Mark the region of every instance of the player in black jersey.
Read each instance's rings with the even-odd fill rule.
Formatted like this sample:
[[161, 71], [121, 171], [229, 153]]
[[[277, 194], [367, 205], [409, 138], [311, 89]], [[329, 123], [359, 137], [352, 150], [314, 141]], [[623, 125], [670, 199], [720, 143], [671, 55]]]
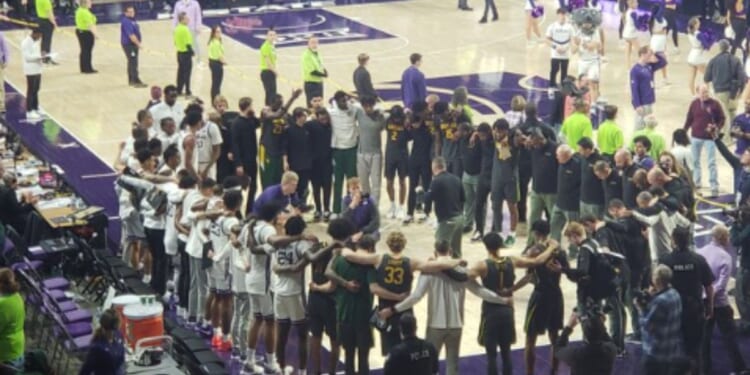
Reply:
[[[443, 260], [423, 261], [412, 259], [402, 255], [407, 242], [403, 233], [396, 231], [389, 234], [386, 240], [390, 252], [386, 254], [365, 253], [346, 250], [342, 251], [342, 255], [347, 261], [363, 265], [372, 265], [376, 270], [376, 282], [369, 285], [371, 292], [379, 297], [378, 309], [391, 308], [406, 297], [411, 291], [413, 279], [413, 271], [418, 270], [425, 273], [431, 273], [454, 268], [460, 264], [461, 260], [457, 259], [447, 261]], [[387, 329], [381, 332], [382, 355], [387, 355], [391, 348], [402, 341], [398, 322], [402, 314], [412, 314], [411, 310], [391, 316], [387, 322]]]
[[[568, 268], [567, 258], [562, 250], [558, 247], [553, 253], [548, 261], [541, 265], [529, 269], [529, 278], [524, 277], [523, 281], [530, 281], [534, 283], [534, 289], [529, 300], [524, 327], [526, 338], [524, 355], [526, 366], [526, 375], [535, 375], [536, 341], [538, 336], [547, 333], [551, 343], [556, 343], [559, 331], [563, 328], [564, 308], [563, 296], [560, 286], [560, 280], [562, 268]], [[531, 233], [534, 240], [534, 245], [530, 246], [523, 254], [529, 257], [536, 257], [544, 251], [544, 246], [540, 245], [547, 242], [550, 231], [550, 226], [548, 222], [543, 220], [536, 220], [531, 227]], [[551, 373], [556, 374], [558, 366], [558, 360], [551, 354]], [[521, 288], [520, 282], [515, 288]]]
[[[407, 215], [404, 220], [404, 224], [411, 223], [417, 203], [417, 188], [421, 187], [424, 192], [428, 190], [432, 179], [431, 162], [431, 149], [434, 143], [434, 136], [432, 132], [434, 128], [434, 120], [425, 103], [416, 103], [414, 107], [414, 112], [409, 124], [408, 131], [409, 138], [412, 142], [411, 152], [408, 163], [409, 171], [409, 193], [407, 207]], [[425, 201], [423, 209], [425, 214], [428, 216], [431, 210], [430, 202]]]
[[406, 179], [408, 172], [408, 161], [409, 157], [408, 150], [408, 145], [409, 137], [407, 131], [406, 117], [402, 107], [397, 104], [390, 109], [390, 116], [387, 121], [386, 128], [386, 138], [385, 163], [384, 172], [387, 184], [386, 185], [387, 193], [392, 206], [395, 207], [395, 198], [394, 179], [398, 174], [399, 184], [398, 208], [402, 209], [405, 203], [407, 190]]
[[[329, 369], [328, 373], [332, 374], [336, 373], [336, 367], [339, 357], [339, 341], [337, 333], [336, 308], [334, 297], [336, 286], [326, 275], [326, 270], [333, 257], [333, 252], [327, 251], [319, 258], [312, 262], [312, 280], [309, 286], [309, 294], [306, 314], [311, 335], [310, 344], [310, 367], [313, 374], [321, 374], [322, 337], [324, 330], [330, 341], [329, 350], [330, 354], [329, 361]], [[355, 230], [352, 223], [343, 219], [336, 219], [331, 221], [328, 227], [328, 232], [335, 244], [340, 244], [347, 240]]]
[[[469, 271], [469, 277], [481, 277], [483, 286], [500, 295], [509, 296], [514, 292], [515, 268], [527, 268], [539, 266], [547, 262], [554, 251], [559, 245], [555, 240], [548, 240], [540, 245], [547, 247], [545, 251], [534, 258], [526, 257], [500, 256], [499, 250], [503, 245], [503, 238], [498, 233], [491, 233], [484, 236], [483, 241], [488, 254], [488, 258], [475, 264]], [[512, 367], [510, 346], [516, 340], [515, 327], [512, 307], [505, 305], [482, 302], [482, 315], [478, 340], [480, 344], [484, 346], [487, 358], [487, 374], [497, 374], [497, 348], [500, 347], [502, 361], [503, 375], [512, 375]]]

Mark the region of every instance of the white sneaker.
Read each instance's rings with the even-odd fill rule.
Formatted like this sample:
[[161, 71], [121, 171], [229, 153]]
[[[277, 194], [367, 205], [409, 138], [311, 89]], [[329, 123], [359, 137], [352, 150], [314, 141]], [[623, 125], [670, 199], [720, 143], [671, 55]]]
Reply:
[[269, 372], [272, 374], [284, 374], [281, 369], [277, 363], [270, 363], [272, 364], [267, 364], [268, 373]]
[[437, 229], [438, 224], [435, 216], [431, 216], [427, 221], [427, 225], [434, 229]]
[[41, 109], [37, 109], [36, 112], [41, 116], [46, 116], [46, 112], [45, 111]]
[[283, 373], [285, 375], [290, 375], [294, 374], [294, 370], [295, 371], [293, 367], [288, 365], [284, 368]]
[[395, 219], [397, 214], [397, 205], [396, 207], [395, 203], [391, 203], [391, 205], [388, 214], [388, 218], [391, 219]]
[[144, 275], [142, 279], [143, 283], [147, 283], [146, 284], [150, 283], [151, 279], [151, 275]]
[[28, 113], [27, 111], [26, 118], [28, 120], [40, 120], [41, 118], [41, 116], [35, 111], [29, 111]]
[[397, 219], [402, 220], [404, 219], [406, 215], [406, 211], [403, 206], [399, 206], [397, 209], [396, 216]]
[[262, 374], [265, 372], [263, 367], [258, 365], [256, 364], [258, 363], [253, 363], [247, 362], [250, 360], [246, 361], [241, 372], [242, 375], [247, 375]]

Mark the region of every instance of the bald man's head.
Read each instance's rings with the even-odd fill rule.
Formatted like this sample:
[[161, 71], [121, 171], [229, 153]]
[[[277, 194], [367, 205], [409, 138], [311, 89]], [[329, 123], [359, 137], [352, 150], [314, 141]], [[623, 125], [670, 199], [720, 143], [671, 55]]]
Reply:
[[565, 144], [562, 144], [557, 148], [556, 153], [556, 157], [558, 161], [558, 163], [563, 164], [567, 163], [573, 156], [573, 150], [569, 145]]
[[661, 187], [668, 181], [668, 177], [661, 168], [653, 168], [648, 172], [647, 179], [648, 183], [652, 186], [657, 186]]
[[618, 150], [617, 150], [614, 156], [615, 166], [619, 169], [623, 169], [629, 167], [632, 163], [632, 155], [629, 150], [623, 148]]

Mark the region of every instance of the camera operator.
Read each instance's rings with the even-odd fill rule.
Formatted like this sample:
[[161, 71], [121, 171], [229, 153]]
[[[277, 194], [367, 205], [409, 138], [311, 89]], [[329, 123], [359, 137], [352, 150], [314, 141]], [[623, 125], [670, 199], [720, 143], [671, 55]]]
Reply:
[[[678, 227], [673, 230], [672, 237], [674, 248], [672, 252], [665, 255], [660, 259], [660, 263], [669, 267], [673, 274], [672, 284], [680, 295], [682, 307], [682, 336], [684, 340], [684, 347], [686, 354], [690, 359], [693, 372], [698, 373], [702, 365], [700, 351], [703, 339], [703, 332], [706, 320], [712, 318], [714, 297], [713, 285], [714, 277], [704, 257], [690, 250], [689, 246], [691, 238], [689, 228]], [[703, 297], [705, 291], [705, 307]]]
[[607, 261], [616, 271], [611, 283], [605, 301], [607, 308], [607, 312], [610, 322], [610, 332], [617, 348], [618, 355], [624, 355], [625, 351], [625, 307], [623, 303], [626, 279], [628, 282], [631, 274], [624, 255], [623, 245], [621, 238], [611, 226], [606, 225], [606, 223], [592, 215], [586, 215], [580, 219], [591, 237], [598, 243], [600, 252], [599, 256], [608, 256]]
[[370, 235], [377, 241], [380, 237], [379, 231], [380, 223], [377, 205], [371, 197], [369, 193], [362, 192], [359, 178], [353, 177], [347, 180], [347, 187], [348, 193], [343, 199], [343, 208], [342, 217], [352, 222], [356, 226], [356, 231], [352, 238], [355, 243], [364, 235]]
[[[556, 358], [569, 366], [571, 375], [605, 375], [612, 374], [617, 348], [608, 334], [604, 325], [604, 316], [596, 306], [592, 306], [585, 315], [574, 311], [570, 318], [568, 324], [563, 330], [554, 348]], [[580, 322], [582, 328], [584, 343], [569, 346], [569, 337], [575, 327]]]
[[738, 249], [740, 259], [739, 264], [739, 268], [736, 274], [736, 286], [735, 293], [737, 306], [740, 316], [739, 332], [746, 333], [750, 332], [750, 205], [744, 204], [736, 210], [724, 213], [734, 217], [734, 221], [731, 226], [730, 233], [731, 244]]
[[652, 286], [648, 291], [637, 294], [634, 302], [641, 313], [640, 322], [642, 341], [644, 375], [683, 375], [678, 371], [680, 363], [684, 358], [682, 348], [682, 305], [680, 295], [670, 284], [673, 274], [671, 269], [664, 265], [658, 265], [652, 272]]

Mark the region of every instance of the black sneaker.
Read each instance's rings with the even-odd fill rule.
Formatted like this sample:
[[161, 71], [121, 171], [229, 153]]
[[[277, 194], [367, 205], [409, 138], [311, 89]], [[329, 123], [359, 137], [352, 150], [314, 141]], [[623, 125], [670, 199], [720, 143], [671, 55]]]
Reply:
[[322, 213], [319, 211], [315, 211], [313, 218], [314, 223], [315, 222], [317, 222], [321, 221], [322, 217]]
[[323, 214], [323, 219], [326, 223], [330, 221], [331, 216], [331, 212], [327, 211]]

